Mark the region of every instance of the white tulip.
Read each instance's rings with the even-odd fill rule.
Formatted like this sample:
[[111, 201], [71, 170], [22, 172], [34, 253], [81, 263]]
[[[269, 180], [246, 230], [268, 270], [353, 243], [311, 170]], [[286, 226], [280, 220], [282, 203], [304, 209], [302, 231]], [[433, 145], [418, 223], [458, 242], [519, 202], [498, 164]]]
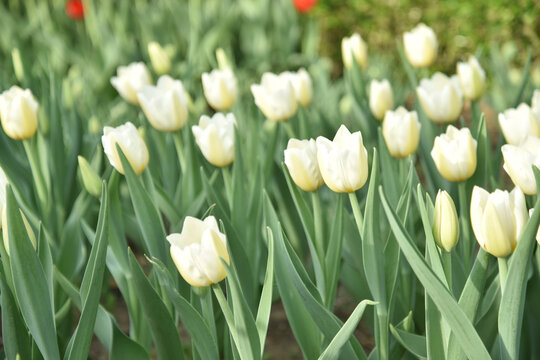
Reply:
[[157, 74], [162, 75], [168, 73], [171, 67], [171, 63], [170, 58], [166, 51], [159, 43], [155, 42], [150, 42], [147, 47], [152, 66]]
[[149, 72], [145, 64], [141, 62], [133, 63], [127, 66], [120, 66], [117, 70], [117, 76], [111, 78], [111, 83], [122, 97], [127, 101], [135, 105], [138, 105], [137, 93], [146, 85], [150, 85], [152, 82]]
[[38, 124], [37, 112], [38, 110], [38, 104], [29, 89], [24, 90], [17, 86], [13, 86], [0, 94], [0, 115], [2, 126], [6, 134], [11, 138], [17, 140], [24, 140], [33, 137], [37, 130]]
[[312, 84], [311, 79], [308, 72], [302, 67], [298, 72], [285, 72], [289, 78], [294, 90], [295, 96], [297, 101], [304, 107], [308, 106], [311, 101], [312, 97]]
[[434, 143], [431, 155], [440, 174], [449, 181], [456, 182], [462, 181], [471, 177], [475, 171], [477, 163], [477, 157], [476, 153], [477, 143], [473, 138], [468, 128], [463, 128], [459, 130], [450, 124], [447, 129], [446, 133], [436, 137]]
[[219, 167], [224, 167], [230, 164], [234, 161], [235, 149], [234, 143], [235, 139], [235, 132], [236, 120], [234, 114], [230, 113], [225, 115], [222, 113], [216, 113], [211, 118], [205, 115], [201, 116], [198, 126], [193, 126], [192, 129], [195, 139], [205, 158], [212, 164]]
[[104, 129], [104, 134], [102, 137], [102, 145], [110, 163], [116, 170], [122, 174], [124, 174], [124, 170], [116, 146], [118, 144], [125, 155], [134, 171], [137, 175], [143, 172], [147, 165], [149, 160], [149, 155], [148, 150], [144, 141], [137, 129], [130, 121], [122, 125], [115, 128], [106, 126]]
[[323, 180], [319, 168], [317, 160], [317, 147], [314, 139], [304, 140], [290, 139], [288, 142], [287, 148], [284, 152], [284, 157], [285, 163], [295, 184], [305, 191], [315, 191], [323, 184]]
[[209, 104], [217, 111], [225, 111], [230, 109], [234, 104], [238, 95], [238, 90], [237, 81], [234, 74], [230, 68], [226, 68], [222, 70], [213, 70], [209, 73], [202, 73], [202, 81], [204, 94]]
[[203, 220], [187, 216], [184, 221], [182, 232], [168, 235], [167, 239], [171, 245], [170, 250], [171, 256], [178, 270], [186, 282], [195, 287], [202, 287], [217, 283], [223, 280], [226, 276], [226, 271], [221, 261], [222, 258], [228, 265], [230, 262], [227, 246], [227, 240], [225, 235], [219, 229], [215, 217], [211, 216]]
[[298, 106], [293, 86], [288, 75], [285, 73], [278, 75], [271, 73], [266, 73], [262, 75], [261, 84], [255, 84], [250, 87], [256, 104], [262, 112], [269, 120], [276, 121], [284, 121], [289, 119], [296, 113]]
[[145, 85], [137, 94], [140, 105], [142, 109], [152, 126], [158, 130], [171, 132], [176, 131], [182, 128], [188, 119], [188, 100], [183, 86], [181, 80], [176, 80], [165, 74], [158, 79], [157, 86]]
[[342, 59], [345, 67], [349, 69], [353, 66], [353, 58], [361, 68], [365, 69], [367, 65], [368, 56], [367, 49], [367, 45], [360, 35], [358, 33], [354, 33], [351, 37], [344, 37], [341, 44], [342, 54]]
[[317, 138], [316, 142], [317, 146], [317, 157], [320, 171], [324, 181], [331, 190], [341, 193], [345, 192], [349, 193], [358, 190], [366, 183], [368, 175], [368, 160], [367, 151], [363, 144], [361, 132], [355, 132], [351, 134], [349, 130], [342, 124], [332, 141], [322, 136]]
[[385, 115], [382, 127], [382, 131], [385, 142], [391, 155], [398, 158], [404, 158], [414, 153], [418, 148], [420, 136], [420, 130], [421, 126], [416, 111], [408, 112], [405, 108], [400, 106], [396, 111], [387, 111]]
[[369, 103], [370, 109], [375, 118], [380, 121], [384, 118], [386, 111], [394, 109], [394, 99], [392, 89], [390, 84], [388, 80], [385, 79], [381, 81], [372, 80], [370, 86], [370, 90]]
[[462, 96], [457, 77], [455, 75], [450, 78], [442, 73], [437, 72], [429, 79], [422, 79], [417, 89], [417, 94], [423, 109], [428, 117], [435, 123], [451, 123], [458, 119], [461, 113], [463, 105]]
[[531, 135], [533, 136], [540, 137], [540, 121], [534, 114], [531, 108], [527, 104], [523, 103], [516, 108], [509, 109], [498, 115], [499, 124], [507, 143], [513, 145], [519, 145], [526, 141], [527, 137]]
[[437, 55], [438, 44], [436, 36], [433, 30], [429, 27], [422, 23], [421, 23], [409, 32], [404, 33], [403, 38], [405, 53], [410, 64], [414, 67], [421, 68], [430, 66], [434, 61]]
[[457, 73], [461, 89], [465, 98], [471, 100], [476, 100], [480, 98], [484, 92], [485, 84], [485, 73], [475, 56], [470, 56], [467, 62], [459, 62], [457, 65]]
[[502, 146], [501, 150], [504, 158], [504, 170], [508, 173], [514, 184], [520, 188], [526, 195], [536, 195], [537, 191], [534, 173], [532, 167], [533, 165], [540, 169], [540, 139], [532, 136], [530, 136], [522, 145], [518, 146], [507, 144]]

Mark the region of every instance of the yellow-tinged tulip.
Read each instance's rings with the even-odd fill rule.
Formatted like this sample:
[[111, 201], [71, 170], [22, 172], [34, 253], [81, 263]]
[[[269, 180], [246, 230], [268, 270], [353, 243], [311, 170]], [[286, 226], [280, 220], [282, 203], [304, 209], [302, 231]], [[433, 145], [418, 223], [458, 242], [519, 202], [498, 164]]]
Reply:
[[437, 55], [438, 44], [436, 36], [433, 30], [425, 24], [421, 23], [409, 32], [404, 33], [403, 38], [405, 53], [409, 62], [413, 67], [422, 68], [430, 66], [434, 61]]
[[386, 112], [394, 108], [394, 99], [392, 89], [390, 84], [388, 80], [385, 79], [381, 81], [373, 80], [370, 85], [370, 90], [369, 103], [370, 109], [375, 118], [380, 121], [384, 118]]
[[293, 87], [296, 99], [301, 105], [303, 107], [308, 106], [311, 101], [312, 97], [312, 84], [311, 79], [308, 72], [302, 67], [298, 72], [285, 72], [289, 79]]
[[193, 217], [187, 216], [184, 221], [181, 234], [172, 234], [166, 237], [171, 245], [170, 250], [171, 256], [178, 270], [186, 282], [195, 287], [202, 287], [217, 283], [223, 280], [226, 276], [226, 271], [220, 259], [221, 257], [228, 265], [230, 262], [227, 246], [226, 235], [220, 232], [216, 220], [213, 216], [207, 217], [204, 221]]
[[475, 56], [470, 56], [467, 62], [459, 62], [457, 65], [457, 73], [461, 89], [465, 98], [471, 100], [477, 100], [483, 95], [485, 87], [485, 73]]
[[531, 108], [527, 104], [523, 103], [516, 108], [509, 109], [498, 115], [499, 124], [507, 143], [513, 145], [519, 145], [526, 141], [527, 137], [531, 135], [533, 136], [540, 137], [540, 119], [537, 118]]
[[385, 115], [382, 127], [382, 133], [389, 151], [393, 157], [404, 158], [416, 152], [419, 143], [421, 126], [416, 111], [408, 112], [405, 108], [400, 106], [396, 111], [387, 111]]
[[104, 134], [102, 137], [102, 145], [111, 165], [120, 173], [124, 175], [124, 170], [116, 146], [118, 144], [127, 158], [134, 171], [138, 175], [144, 171], [149, 161], [149, 155], [147, 147], [143, 139], [135, 126], [130, 121], [122, 125], [115, 128], [106, 126], [104, 129]]
[[[2, 211], [2, 215], [1, 222], [2, 222], [3, 242], [5, 248], [8, 255], [10, 255], [9, 236], [8, 231], [7, 212], [5, 204]], [[32, 228], [29, 223], [21, 209], [20, 211], [19, 209], [24, 224], [29, 238], [35, 250], [37, 247], [36, 238]]]
[[521, 190], [517, 187], [509, 193], [498, 189], [491, 194], [479, 187], [475, 186], [472, 193], [471, 206], [470, 210], [472, 227], [477, 240], [479, 244], [484, 250], [497, 257], [506, 257], [514, 251], [525, 224], [528, 218], [524, 195]]
[[285, 163], [293, 180], [298, 187], [305, 191], [315, 191], [323, 184], [323, 180], [319, 168], [317, 160], [317, 147], [314, 139], [305, 140], [289, 139], [287, 148], [284, 152], [284, 157]]
[[225, 111], [230, 109], [234, 104], [238, 95], [238, 89], [236, 77], [230, 68], [226, 68], [221, 70], [215, 69], [208, 73], [202, 73], [202, 81], [204, 94], [211, 107], [218, 111]]
[[150, 85], [152, 81], [150, 74], [145, 64], [141, 62], [133, 63], [127, 66], [120, 66], [117, 70], [117, 76], [111, 78], [110, 82], [125, 100], [135, 105], [138, 105], [137, 93], [146, 85]]
[[430, 79], [422, 79], [417, 89], [418, 98], [426, 114], [433, 122], [441, 124], [454, 122], [460, 115], [463, 107], [463, 103], [461, 91], [459, 87], [458, 80], [456, 76], [449, 77], [437, 71]]
[[367, 65], [368, 56], [367, 49], [367, 45], [360, 35], [358, 33], [354, 33], [351, 37], [344, 37], [341, 44], [342, 54], [342, 59], [345, 67], [349, 69], [353, 66], [353, 58], [361, 68], [365, 69]]
[[255, 99], [256, 104], [264, 115], [270, 120], [275, 121], [284, 121], [294, 116], [298, 108], [296, 97], [293, 86], [287, 73], [282, 73], [278, 75], [271, 73], [264, 73], [261, 80], [261, 84], [252, 84], [251, 91]]
[[450, 124], [447, 129], [446, 133], [435, 138], [434, 145], [431, 155], [440, 174], [449, 181], [458, 182], [465, 180], [471, 177], [475, 171], [477, 163], [477, 158], [476, 154], [477, 142], [472, 136], [468, 128], [463, 128], [459, 130]]
[[230, 113], [225, 115], [222, 113], [216, 113], [211, 118], [205, 115], [201, 116], [198, 126], [193, 126], [192, 129], [195, 139], [205, 158], [212, 164], [219, 167], [224, 167], [230, 164], [234, 161], [235, 146], [234, 145], [236, 120], [234, 114]]
[[185, 124], [188, 118], [188, 99], [181, 80], [176, 80], [167, 75], [163, 75], [158, 79], [157, 86], [148, 85], [144, 86], [137, 94], [140, 105], [142, 109], [152, 126], [157, 130], [171, 132], [181, 129]]
[[148, 52], [151, 62], [152, 66], [158, 75], [162, 75], [168, 73], [171, 67], [171, 63], [170, 58], [167, 52], [159, 43], [155, 42], [150, 42], [148, 45]]
[[459, 227], [458, 218], [454, 202], [447, 192], [439, 190], [436, 198], [433, 229], [434, 237], [439, 246], [448, 252], [456, 245], [459, 237]]
[[29, 89], [24, 90], [17, 86], [13, 86], [0, 94], [0, 115], [2, 126], [6, 134], [11, 138], [17, 140], [24, 140], [33, 137], [37, 130], [38, 124], [37, 112], [38, 110], [38, 104]]
[[3, 211], [6, 205], [6, 186], [8, 183], [7, 177], [6, 177], [5, 173], [1, 167], [0, 168], [0, 230], [2, 227], [2, 222]]
[[533, 165], [540, 169], [540, 139], [532, 136], [529, 136], [525, 142], [519, 146], [511, 145], [507, 144], [502, 146], [501, 150], [504, 158], [504, 170], [508, 173], [514, 184], [520, 188], [526, 195], [536, 195], [537, 191], [534, 173], [532, 167]]
[[367, 151], [363, 144], [362, 136], [360, 131], [352, 133], [342, 124], [332, 141], [322, 136], [317, 138], [316, 142], [317, 146], [317, 157], [320, 170], [324, 181], [331, 190], [340, 193], [348, 193], [353, 192], [359, 189], [366, 183], [368, 176], [368, 160]]

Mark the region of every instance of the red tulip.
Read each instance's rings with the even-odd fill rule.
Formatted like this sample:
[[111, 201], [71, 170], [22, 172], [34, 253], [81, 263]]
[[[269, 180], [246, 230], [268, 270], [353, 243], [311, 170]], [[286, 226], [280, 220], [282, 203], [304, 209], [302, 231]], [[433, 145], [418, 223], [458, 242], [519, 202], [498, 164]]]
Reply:
[[82, 20], [84, 17], [84, 9], [83, 2], [80, 0], [69, 0], [66, 4], [65, 10], [67, 15], [72, 19], [77, 20]]
[[302, 13], [306, 13], [316, 4], [317, 0], [293, 0], [293, 3], [298, 12]]

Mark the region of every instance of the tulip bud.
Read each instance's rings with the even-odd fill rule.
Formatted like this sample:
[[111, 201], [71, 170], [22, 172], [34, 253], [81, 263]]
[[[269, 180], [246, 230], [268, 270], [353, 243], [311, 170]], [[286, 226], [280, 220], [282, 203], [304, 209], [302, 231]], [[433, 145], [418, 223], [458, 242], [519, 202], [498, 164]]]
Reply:
[[181, 80], [175, 80], [168, 75], [164, 75], [159, 78], [156, 86], [148, 85], [144, 86], [137, 94], [140, 105], [147, 118], [153, 127], [158, 130], [171, 132], [176, 131], [182, 128], [188, 119], [188, 100], [183, 86]]
[[430, 66], [434, 61], [437, 55], [438, 44], [436, 36], [433, 30], [429, 27], [422, 23], [421, 23], [412, 30], [404, 33], [403, 38], [405, 53], [409, 62], [413, 67], [422, 68]]
[[435, 202], [434, 222], [433, 229], [434, 237], [437, 244], [446, 251], [450, 252], [457, 242], [459, 237], [459, 229], [458, 218], [454, 202], [447, 192], [439, 190]]
[[508, 173], [514, 184], [520, 188], [526, 195], [536, 195], [537, 191], [534, 173], [532, 167], [533, 165], [540, 169], [540, 139], [530, 135], [522, 145], [518, 146], [507, 144], [502, 146], [501, 149], [504, 160], [504, 170]]
[[[6, 206], [4, 206], [2, 212], [2, 218], [1, 220], [2, 224], [1, 228], [3, 228], [3, 240], [4, 246], [8, 255], [10, 255], [9, 236], [8, 231], [7, 212]], [[23, 212], [19, 209], [24, 224], [29, 238], [35, 250], [37, 247], [36, 238], [32, 228], [30, 225]]]
[[230, 265], [229, 253], [228, 255], [226, 235], [219, 231], [216, 219], [212, 216], [208, 217], [203, 221], [189, 216], [187, 216], [184, 221], [182, 232], [168, 235], [167, 239], [171, 245], [170, 250], [171, 256], [178, 270], [186, 282], [193, 286], [198, 287], [208, 286], [212, 284], [218, 283], [226, 277], [226, 270], [221, 261], [221, 259]]
[[404, 158], [416, 152], [419, 143], [421, 126], [416, 111], [408, 112], [405, 108], [400, 106], [396, 111], [387, 111], [384, 118], [382, 129], [383, 136], [389, 151], [393, 157]]
[[497, 257], [505, 257], [512, 253], [517, 245], [517, 242], [528, 219], [524, 195], [518, 187], [514, 188], [510, 193], [498, 189], [491, 194], [476, 185], [473, 189], [471, 203], [471, 222], [474, 233], [479, 244], [484, 250]]
[[312, 84], [311, 79], [308, 72], [302, 67], [298, 72], [287, 72], [283, 73], [288, 76], [294, 91], [296, 99], [302, 107], [308, 106], [311, 101], [312, 97]]
[[0, 115], [2, 126], [6, 134], [11, 138], [17, 140], [25, 140], [33, 137], [37, 130], [38, 124], [38, 119], [37, 115], [38, 109], [38, 104], [29, 89], [24, 90], [17, 86], [13, 86], [0, 94]]
[[97, 173], [93, 170], [91, 166], [86, 159], [82, 156], [78, 156], [78, 160], [79, 168], [85, 189], [92, 195], [96, 197], [99, 197], [101, 193], [101, 180]]
[[332, 141], [324, 137], [320, 136], [316, 139], [317, 149], [317, 157], [320, 170], [322, 177], [329, 188], [335, 192], [342, 193], [346, 192], [348, 193], [353, 192], [359, 189], [366, 183], [368, 175], [368, 162], [367, 151], [363, 144], [362, 136], [360, 131], [352, 133], [342, 124]]
[[224, 70], [230, 68], [231, 68], [227, 57], [225, 52], [222, 48], [218, 48], [216, 51], [216, 57], [218, 64], [218, 66], [220, 70]]
[[219, 167], [224, 167], [230, 164], [234, 161], [234, 148], [236, 120], [234, 114], [230, 113], [225, 115], [222, 113], [215, 113], [212, 118], [205, 115], [201, 116], [198, 126], [193, 126], [192, 129], [195, 139], [205, 158], [212, 164]]
[[372, 113], [376, 119], [380, 121], [384, 118], [386, 111], [394, 109], [394, 101], [392, 89], [390, 83], [385, 79], [381, 81], [372, 80], [370, 87], [369, 105]]
[[2, 217], [4, 207], [5, 209], [6, 203], [6, 186], [8, 183], [7, 177], [6, 177], [5, 173], [1, 167], [0, 170], [0, 230], [2, 227], [2, 223], [1, 219]]
[[304, 140], [290, 139], [288, 142], [287, 148], [284, 152], [285, 163], [293, 180], [298, 187], [305, 191], [315, 191], [323, 184], [323, 180], [319, 168], [317, 160], [317, 147], [314, 139]]
[[162, 75], [168, 73], [171, 66], [171, 62], [169, 56], [159, 43], [155, 42], [150, 42], [148, 45], [148, 52], [151, 62], [152, 66], [158, 75]]
[[134, 125], [130, 122], [128, 122], [123, 125], [114, 128], [106, 126], [104, 129], [104, 134], [102, 137], [102, 145], [110, 163], [116, 170], [122, 174], [125, 173], [116, 146], [118, 144], [129, 162], [135, 173], [138, 175], [144, 171], [149, 161], [149, 155], [148, 150], [144, 141]]
[[484, 92], [485, 84], [485, 73], [475, 56], [470, 56], [467, 62], [459, 62], [457, 65], [457, 73], [461, 89], [465, 98], [471, 100], [476, 100], [480, 98]]
[[463, 128], [459, 130], [450, 124], [447, 129], [446, 133], [435, 138], [434, 145], [431, 155], [440, 174], [449, 181], [456, 182], [464, 181], [472, 176], [476, 169], [477, 159], [476, 153], [477, 143], [473, 138], [468, 128]]
[[278, 75], [271, 73], [264, 73], [261, 80], [261, 84], [255, 84], [251, 86], [251, 91], [255, 99], [256, 104], [264, 115], [270, 120], [275, 121], [284, 121], [289, 119], [296, 113], [298, 106], [294, 90], [288, 75], [284, 73]]
[[15, 75], [18, 81], [21, 82], [24, 80], [24, 69], [19, 49], [18, 48], [14, 48], [11, 53], [12, 57], [13, 66]]
[[354, 33], [350, 38], [344, 37], [341, 44], [342, 54], [342, 58], [344, 65], [347, 69], [351, 68], [353, 64], [353, 58], [362, 69], [366, 69], [368, 57], [367, 50], [367, 45], [362, 38], [358, 33]]
[[450, 78], [441, 73], [437, 72], [429, 79], [422, 79], [417, 89], [418, 98], [426, 114], [433, 122], [442, 124], [454, 122], [460, 116], [463, 105], [462, 96], [457, 77], [453, 76]]
[[141, 62], [133, 63], [127, 66], [120, 66], [117, 70], [117, 76], [111, 78], [111, 83], [125, 100], [135, 105], [138, 105], [137, 93], [146, 85], [150, 85], [152, 82], [149, 72], [145, 64]]
[[234, 104], [238, 95], [237, 81], [234, 74], [230, 68], [225, 68], [227, 69], [219, 70], [215, 69], [209, 73], [202, 73], [202, 81], [204, 94], [209, 104], [217, 111], [225, 111], [230, 109]]
[[500, 126], [507, 143], [513, 145], [517, 146], [526, 141], [527, 137], [531, 135], [533, 136], [540, 137], [540, 119], [537, 119], [532, 110], [527, 104], [523, 103], [514, 109], [509, 109], [498, 115], [498, 118]]

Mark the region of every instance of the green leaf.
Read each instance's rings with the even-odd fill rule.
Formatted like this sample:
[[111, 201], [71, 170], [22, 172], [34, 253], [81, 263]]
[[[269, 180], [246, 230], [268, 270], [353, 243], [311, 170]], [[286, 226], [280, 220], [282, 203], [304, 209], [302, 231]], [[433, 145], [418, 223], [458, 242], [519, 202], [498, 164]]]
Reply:
[[274, 241], [272, 232], [270, 228], [267, 228], [267, 238], [268, 252], [266, 272], [256, 318], [256, 326], [258, 331], [260, 342], [261, 356], [263, 356], [271, 310], [274, 281]]
[[532, 57], [532, 53], [531, 48], [528, 48], [527, 55], [527, 59], [526, 63], [520, 83], [513, 105], [514, 108], [518, 106], [520, 104], [523, 93], [528, 82], [530, 78], [530, 69]]
[[344, 239], [343, 232], [343, 196], [338, 196], [338, 199], [334, 213], [335, 214], [330, 233], [330, 238], [332, 242], [332, 245], [327, 247], [325, 261], [326, 277], [327, 281], [326, 286], [327, 291], [326, 292], [325, 303], [329, 309], [332, 309], [335, 301], [338, 284], [341, 273], [340, 268], [343, 243]]
[[348, 342], [350, 337], [353, 336], [355, 330], [362, 316], [367, 305], [375, 305], [378, 303], [368, 300], [364, 300], [358, 304], [355, 309], [324, 351], [319, 358], [319, 360], [331, 360], [338, 359], [341, 350], [344, 345]]
[[419, 358], [427, 358], [426, 339], [425, 337], [417, 334], [411, 333], [393, 326], [394, 325], [390, 324], [390, 330], [393, 336], [397, 339], [400, 344], [408, 350], [412, 354]]
[[10, 261], [15, 293], [23, 317], [39, 349], [44, 357], [52, 360], [60, 358], [56, 337], [52, 299], [52, 295], [49, 291], [46, 276], [37, 254], [29, 238], [18, 208], [11, 186], [7, 184], [6, 189], [7, 216], [10, 250]]
[[380, 197], [385, 212], [389, 222], [403, 253], [407, 259], [415, 274], [447, 322], [467, 356], [472, 359], [490, 359], [490, 356], [474, 327], [471, 321], [461, 309], [448, 290], [437, 276], [426, 263], [399, 219], [387, 201], [382, 188], [379, 188]]
[[137, 294], [139, 300], [149, 328], [150, 328], [159, 359], [184, 359], [182, 346], [177, 328], [174, 319], [168, 311], [165, 305], [150, 283], [137, 261], [130, 248], [128, 253], [131, 270], [131, 280]]

